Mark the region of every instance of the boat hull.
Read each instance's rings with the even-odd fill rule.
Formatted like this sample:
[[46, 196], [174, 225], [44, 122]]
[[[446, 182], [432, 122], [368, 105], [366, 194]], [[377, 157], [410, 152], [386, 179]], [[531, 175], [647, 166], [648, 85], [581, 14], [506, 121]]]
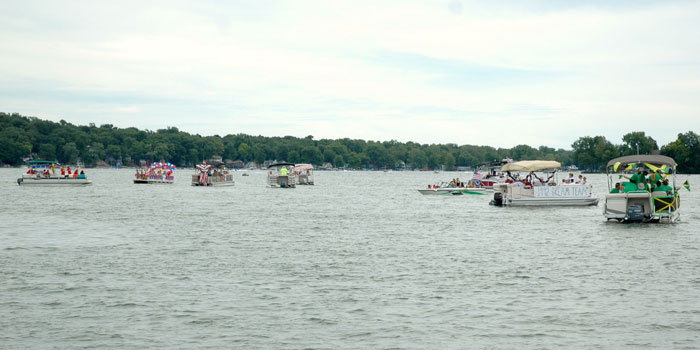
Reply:
[[85, 186], [90, 185], [93, 183], [86, 179], [77, 179], [69, 178], [71, 179], [49, 178], [44, 179], [30, 178], [17, 178], [18, 185], [23, 186]]
[[171, 180], [166, 180], [146, 179], [134, 179], [133, 182], [135, 184], [171, 184], [175, 181]]
[[599, 203], [599, 199], [596, 197], [592, 197], [588, 198], [543, 198], [521, 199], [510, 199], [505, 201], [505, 205], [510, 206], [582, 206], [594, 206]]
[[596, 206], [599, 202], [599, 198], [593, 194], [589, 185], [555, 186], [548, 186], [528, 188], [512, 184], [499, 184], [494, 187], [494, 199], [491, 203], [497, 206], [516, 206], [542, 207], [565, 206]]
[[[654, 196], [648, 193], [614, 193], [616, 194], [606, 194], [603, 214], [608, 221], [613, 220], [624, 223], [673, 223], [679, 220], [680, 216], [678, 209], [680, 201], [678, 196]], [[641, 209], [638, 215], [633, 215], [630, 209], [633, 205]]]
[[417, 190], [423, 195], [483, 195], [486, 190], [485, 188], [438, 188], [436, 189], [425, 189]]

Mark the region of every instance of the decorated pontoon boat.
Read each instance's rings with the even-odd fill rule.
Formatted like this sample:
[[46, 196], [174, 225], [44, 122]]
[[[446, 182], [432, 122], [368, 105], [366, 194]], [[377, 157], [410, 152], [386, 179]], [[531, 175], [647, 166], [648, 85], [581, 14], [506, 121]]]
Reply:
[[631, 155], [617, 158], [609, 161], [607, 165], [608, 183], [609, 193], [605, 197], [604, 216], [609, 220], [616, 220], [622, 222], [642, 222], [646, 223], [663, 222], [673, 222], [679, 219], [679, 187], [676, 187], [676, 164], [673, 158], [659, 155]]
[[168, 162], [165, 163], [161, 162], [155, 162], [150, 165], [152, 166], [138, 169], [135, 174], [134, 184], [172, 184], [174, 181], [174, 173], [176, 166]]
[[587, 184], [558, 184], [557, 179], [557, 169], [561, 167], [560, 162], [552, 161], [534, 160], [509, 163], [503, 166], [501, 170], [508, 178], [507, 182], [494, 185], [494, 197], [490, 204], [498, 206], [584, 206], [597, 205], [599, 200], [592, 192], [592, 187]]
[[226, 167], [223, 162], [216, 160], [212, 160], [209, 165], [205, 160], [202, 164], [195, 166], [195, 174], [192, 175], [192, 186], [233, 186], [235, 183], [233, 175]]
[[291, 163], [275, 163], [268, 166], [267, 183], [269, 187], [278, 188], [295, 188], [297, 183], [297, 176], [294, 171], [295, 164]]
[[61, 167], [60, 170], [57, 170], [58, 163], [54, 161], [34, 160], [28, 162], [28, 169], [22, 177], [17, 179], [17, 184], [24, 186], [32, 186], [36, 185], [47, 186], [81, 186], [93, 184], [86, 177], [84, 171], [78, 168], [72, 169], [69, 167]]

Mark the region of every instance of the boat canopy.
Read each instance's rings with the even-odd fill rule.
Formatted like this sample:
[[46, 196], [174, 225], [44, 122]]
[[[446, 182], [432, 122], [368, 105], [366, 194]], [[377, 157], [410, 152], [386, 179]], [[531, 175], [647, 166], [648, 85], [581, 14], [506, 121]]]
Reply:
[[477, 168], [492, 167], [502, 166], [502, 165], [510, 163], [506, 160], [502, 160], [500, 161], [494, 161], [478, 163], [476, 166]]
[[312, 170], [314, 169], [313, 165], [309, 164], [298, 164], [295, 166], [295, 170], [301, 170], [299, 171], [308, 170]]
[[55, 161], [39, 160], [33, 160], [26, 162], [31, 165], [46, 164], [57, 164], [59, 163]]
[[556, 169], [561, 167], [561, 163], [556, 161], [534, 160], [529, 161], [521, 161], [505, 164], [501, 169], [502, 172], [509, 171], [524, 171], [531, 172], [543, 170], [548, 169]]
[[665, 165], [670, 168], [674, 169], [676, 165], [674, 159], [666, 156], [658, 155], [631, 155], [617, 158], [610, 160], [607, 164], [607, 168], [612, 167], [616, 164], [624, 169], [625, 166], [636, 163], [640, 164], [647, 163], [657, 166], [661, 166]]
[[295, 166], [295, 164], [293, 163], [273, 163], [275, 164], [270, 164], [268, 167], [268, 169], [275, 167], [286, 166]]

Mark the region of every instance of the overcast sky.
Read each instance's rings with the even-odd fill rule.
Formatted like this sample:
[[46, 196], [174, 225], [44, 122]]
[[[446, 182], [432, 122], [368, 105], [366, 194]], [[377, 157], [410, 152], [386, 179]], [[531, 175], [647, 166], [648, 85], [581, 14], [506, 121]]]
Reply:
[[79, 124], [95, 123], [155, 130], [169, 126], [204, 135], [238, 133], [271, 136], [314, 136], [318, 138], [352, 138], [504, 146], [527, 144], [568, 148], [580, 136], [604, 135], [616, 144], [629, 131], [645, 131], [661, 144], [673, 141], [678, 133], [700, 128], [700, 1], [449, 1], [265, 1], [21, 1], [0, 1], [0, 110]]

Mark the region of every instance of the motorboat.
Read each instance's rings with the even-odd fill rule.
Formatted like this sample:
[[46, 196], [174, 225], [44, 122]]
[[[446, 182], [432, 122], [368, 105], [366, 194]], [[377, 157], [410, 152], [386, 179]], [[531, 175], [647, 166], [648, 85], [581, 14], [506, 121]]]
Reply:
[[297, 183], [297, 176], [294, 171], [295, 163], [273, 163], [268, 166], [267, 183], [269, 187], [278, 188], [295, 188]]
[[418, 191], [423, 195], [483, 195], [486, 190], [485, 188], [475, 187], [460, 187], [452, 185], [446, 182], [442, 182], [437, 185], [429, 185], [427, 189], [419, 189]]
[[[494, 185], [494, 196], [491, 204], [498, 206], [588, 206], [597, 205], [599, 200], [592, 192], [592, 186], [588, 184], [558, 184], [557, 179], [557, 170], [562, 166], [558, 161], [532, 160], [507, 163], [500, 169], [508, 178], [507, 182]], [[528, 175], [519, 176], [523, 173]]]
[[74, 170], [69, 167], [61, 167], [58, 175], [56, 169], [59, 164], [54, 161], [36, 160], [28, 161], [28, 170], [17, 181], [18, 185], [23, 186], [34, 186], [38, 185], [43, 186], [83, 186], [93, 184], [87, 178], [83, 170], [75, 169]]
[[607, 220], [616, 220], [620, 222], [639, 222], [643, 223], [674, 222], [680, 218], [679, 210], [680, 204], [679, 189], [676, 185], [676, 164], [673, 158], [660, 155], [632, 155], [612, 159], [607, 163], [608, 187], [609, 192], [605, 196], [605, 203], [603, 213]]
[[506, 182], [507, 178], [500, 170], [502, 166], [511, 162], [510, 158], [505, 160], [488, 162], [477, 164], [472, 180], [470, 180], [470, 184], [473, 184], [477, 187], [481, 187], [487, 189], [493, 189], [493, 186], [497, 184]]
[[174, 181], [174, 173], [176, 166], [168, 162], [154, 162], [148, 167], [141, 168], [136, 170], [135, 177], [133, 181], [134, 184], [172, 184]]
[[233, 186], [235, 183], [233, 174], [225, 165], [221, 160], [212, 160], [209, 164], [205, 161], [201, 164], [195, 166], [195, 174], [192, 175], [192, 186]]
[[297, 184], [302, 185], [314, 185], [314, 169], [313, 165], [309, 164], [296, 164], [294, 167], [294, 173], [297, 177]]

